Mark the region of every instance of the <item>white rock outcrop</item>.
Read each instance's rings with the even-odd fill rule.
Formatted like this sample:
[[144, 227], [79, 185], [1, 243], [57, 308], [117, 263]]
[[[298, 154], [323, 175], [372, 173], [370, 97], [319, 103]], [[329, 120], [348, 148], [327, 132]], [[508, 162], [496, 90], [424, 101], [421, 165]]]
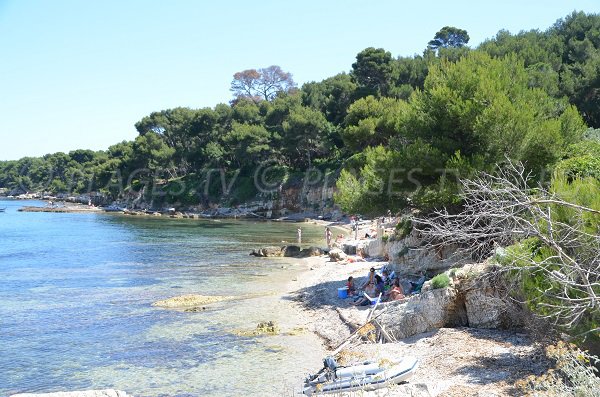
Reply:
[[329, 252], [329, 256], [330, 260], [336, 262], [345, 260], [347, 257], [347, 256], [342, 250], [335, 248], [337, 249], [331, 249]]
[[[410, 336], [444, 327], [465, 326], [476, 328], [487, 328], [491, 329], [521, 327], [524, 321], [524, 307], [503, 297], [505, 287], [501, 279], [496, 279], [488, 266], [483, 264], [467, 265], [455, 272], [462, 276], [458, 279], [454, 279], [447, 288], [433, 289], [426, 282], [420, 294], [412, 296], [405, 300], [385, 304], [385, 310], [376, 320], [397, 339], [405, 338]], [[464, 276], [469, 273], [469, 277]]]
[[465, 325], [467, 321], [463, 306], [461, 306], [457, 298], [457, 290], [453, 288], [445, 288], [428, 291], [411, 297], [405, 302], [399, 301], [386, 304], [386, 310], [376, 319], [380, 324], [397, 339], [402, 339], [414, 335], [434, 330], [449, 325]]

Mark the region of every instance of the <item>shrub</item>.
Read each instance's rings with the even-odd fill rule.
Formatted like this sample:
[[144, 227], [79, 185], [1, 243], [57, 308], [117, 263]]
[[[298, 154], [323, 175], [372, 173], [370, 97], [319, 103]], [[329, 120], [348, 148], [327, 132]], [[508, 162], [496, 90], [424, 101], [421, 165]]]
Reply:
[[448, 287], [450, 280], [449, 276], [445, 273], [442, 273], [432, 278], [431, 283], [432, 288], [435, 289], [439, 289]]
[[595, 367], [599, 362], [598, 358], [578, 349], [576, 346], [561, 342], [554, 346], [549, 346], [546, 350], [546, 356], [556, 361], [556, 369], [551, 369], [546, 373], [539, 376], [530, 376], [524, 380], [517, 382], [517, 386], [521, 388], [526, 394], [524, 395], [533, 397], [542, 395], [549, 396], [600, 396], [600, 379], [597, 375], [599, 370]]
[[409, 219], [405, 218], [402, 218], [398, 224], [396, 226], [396, 237], [399, 239], [406, 237], [411, 233], [412, 229], [412, 223]]

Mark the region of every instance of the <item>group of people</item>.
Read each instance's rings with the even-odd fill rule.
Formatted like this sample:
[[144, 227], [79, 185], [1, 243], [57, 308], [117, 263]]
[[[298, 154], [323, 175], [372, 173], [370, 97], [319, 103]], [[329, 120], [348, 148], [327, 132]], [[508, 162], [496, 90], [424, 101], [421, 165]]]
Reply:
[[372, 299], [376, 299], [381, 295], [381, 302], [405, 299], [405, 295], [399, 279], [392, 273], [385, 269], [382, 270], [381, 274], [377, 274], [374, 267], [371, 267], [366, 281], [357, 288], [352, 276], [348, 277], [347, 286], [348, 296], [354, 298], [352, 305], [358, 306], [369, 305]]

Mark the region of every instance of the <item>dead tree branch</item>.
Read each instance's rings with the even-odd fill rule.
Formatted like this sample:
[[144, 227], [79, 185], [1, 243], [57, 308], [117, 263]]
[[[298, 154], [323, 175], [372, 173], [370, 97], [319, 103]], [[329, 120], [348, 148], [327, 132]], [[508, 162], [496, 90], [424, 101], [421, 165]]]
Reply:
[[[527, 295], [537, 297], [538, 301], [529, 303], [538, 307], [538, 311], [558, 324], [570, 329], [591, 315], [598, 316], [600, 312], [600, 237], [597, 229], [591, 232], [586, 228], [584, 213], [599, 215], [599, 211], [566, 201], [544, 187], [531, 187], [532, 179], [522, 165], [509, 162], [494, 175], [484, 174], [472, 179], [462, 181], [464, 208], [460, 214], [450, 214], [445, 210], [436, 212], [429, 217], [412, 217], [413, 224], [425, 239], [427, 249], [435, 249], [444, 245], [452, 244], [459, 247], [457, 254], [481, 261], [494, 256], [501, 257], [501, 271], [517, 275], [522, 283], [526, 277], [542, 281], [532, 284], [537, 293]], [[507, 250], [503, 248], [532, 237], [537, 247], [532, 251]], [[556, 214], [563, 206], [574, 213], [568, 220], [562, 219]]]

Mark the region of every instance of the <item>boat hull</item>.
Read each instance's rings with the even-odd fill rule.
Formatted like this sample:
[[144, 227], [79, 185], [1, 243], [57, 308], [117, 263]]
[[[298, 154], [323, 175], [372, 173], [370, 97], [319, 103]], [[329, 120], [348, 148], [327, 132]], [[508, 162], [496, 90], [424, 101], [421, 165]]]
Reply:
[[[341, 376], [331, 381], [322, 381], [321, 377], [314, 381], [310, 382], [303, 390], [303, 394], [310, 396], [333, 393], [362, 390], [363, 391], [371, 391], [387, 387], [389, 385], [402, 383], [411, 378], [418, 366], [417, 358], [407, 357], [400, 362], [388, 368], [373, 369], [373, 365], [367, 366], [366, 365], [343, 368], [336, 370]], [[360, 367], [365, 367], [367, 371], [361, 373]]]

